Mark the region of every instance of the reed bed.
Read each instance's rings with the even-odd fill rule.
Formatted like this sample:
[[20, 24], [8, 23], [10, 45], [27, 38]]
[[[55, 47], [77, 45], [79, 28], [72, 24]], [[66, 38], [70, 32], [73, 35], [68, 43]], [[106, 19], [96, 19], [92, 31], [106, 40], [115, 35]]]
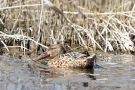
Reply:
[[77, 1], [71, 0], [40, 0], [42, 1], [34, 0], [0, 0], [0, 32], [1, 48], [4, 46], [8, 52], [10, 47], [19, 47], [23, 52], [30, 51], [34, 51], [35, 48], [37, 51], [44, 48], [49, 48], [46, 46], [53, 44], [65, 44], [65, 41], [70, 46], [84, 47], [88, 50], [96, 51], [97, 50], [101, 50], [105, 52], [125, 52], [134, 51], [134, 46], [135, 40], [134, 42], [135, 34], [134, 36], [135, 30], [134, 24], [135, 22], [135, 2], [132, 0], [83, 0], [85, 1], [79, 0], [75, 0]]

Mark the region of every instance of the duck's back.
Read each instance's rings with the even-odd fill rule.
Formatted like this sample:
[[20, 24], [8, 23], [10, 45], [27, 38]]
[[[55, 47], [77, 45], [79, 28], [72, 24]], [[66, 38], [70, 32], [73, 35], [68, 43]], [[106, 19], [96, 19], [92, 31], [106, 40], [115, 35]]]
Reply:
[[89, 66], [93, 66], [94, 62], [95, 56], [88, 56], [85, 54], [84, 54], [77, 52], [70, 52], [72, 53], [68, 53], [59, 55], [59, 57], [56, 57], [52, 59], [48, 62], [48, 65], [52, 67], [61, 67], [59, 68], [63, 67], [67, 67], [65, 68], [70, 67], [76, 67], [77, 68], [78, 67], [85, 68]]

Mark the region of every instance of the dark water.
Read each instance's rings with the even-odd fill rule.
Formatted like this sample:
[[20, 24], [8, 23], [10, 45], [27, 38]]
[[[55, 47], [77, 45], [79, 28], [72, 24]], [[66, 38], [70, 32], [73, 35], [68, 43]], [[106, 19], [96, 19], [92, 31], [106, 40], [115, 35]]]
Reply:
[[102, 55], [98, 54], [97, 64], [105, 68], [93, 69], [95, 70], [89, 69], [61, 69], [49, 68], [45, 67], [44, 69], [40, 68], [36, 65], [31, 62], [29, 57], [24, 57], [24, 56], [20, 59], [16, 57], [6, 56], [0, 56], [0, 90], [135, 90], [135, 60], [134, 56], [125, 54], [126, 55]]

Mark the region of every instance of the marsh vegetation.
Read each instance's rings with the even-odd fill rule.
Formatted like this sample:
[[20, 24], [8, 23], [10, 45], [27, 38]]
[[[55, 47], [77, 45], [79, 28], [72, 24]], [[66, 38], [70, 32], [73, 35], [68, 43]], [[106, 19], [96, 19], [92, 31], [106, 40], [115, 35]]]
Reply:
[[27, 52], [32, 53], [32, 52], [36, 53], [39, 51], [44, 51], [45, 48], [49, 48], [46, 46], [53, 44], [65, 44], [65, 41], [71, 47], [75, 46], [84, 48], [88, 50], [93, 51], [100, 50], [104, 52], [123, 52], [125, 53], [130, 51], [134, 52], [134, 48], [135, 28], [134, 24], [135, 20], [135, 16], [134, 12], [135, 6], [135, 2], [132, 0], [83, 0], [85, 1], [79, 0], [53, 0], [47, 1], [49, 0], [39, 0], [41, 1], [35, 0], [0, 0], [0, 37], [1, 53], [3, 52], [3, 48], [8, 52], [15, 48], [18, 48], [25, 53]]

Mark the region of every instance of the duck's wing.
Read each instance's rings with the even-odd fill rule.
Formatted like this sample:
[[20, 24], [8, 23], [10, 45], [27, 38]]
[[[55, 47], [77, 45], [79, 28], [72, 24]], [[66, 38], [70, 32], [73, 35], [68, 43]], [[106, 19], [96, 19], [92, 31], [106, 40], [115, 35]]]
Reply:
[[87, 57], [87, 55], [79, 52], [72, 52], [71, 56], [72, 54], [72, 57], [74, 57], [78, 58]]

